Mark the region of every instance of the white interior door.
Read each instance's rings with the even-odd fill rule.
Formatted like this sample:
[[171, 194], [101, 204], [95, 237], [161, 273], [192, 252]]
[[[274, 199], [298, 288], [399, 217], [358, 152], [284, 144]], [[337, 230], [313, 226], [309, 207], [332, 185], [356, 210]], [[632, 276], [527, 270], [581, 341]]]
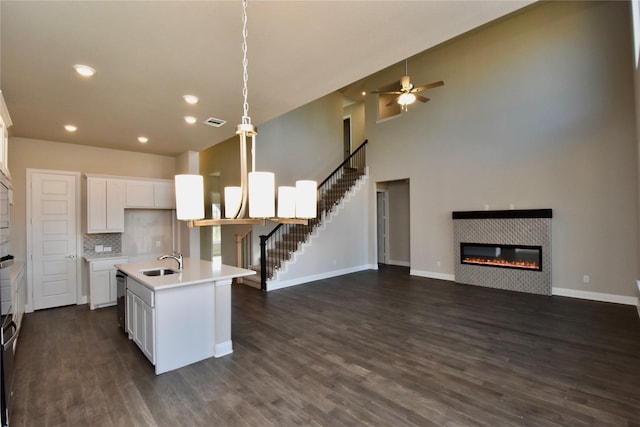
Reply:
[[78, 303], [78, 228], [77, 189], [80, 174], [51, 171], [52, 172], [31, 172], [30, 196], [31, 230], [31, 252], [33, 309], [42, 309]]

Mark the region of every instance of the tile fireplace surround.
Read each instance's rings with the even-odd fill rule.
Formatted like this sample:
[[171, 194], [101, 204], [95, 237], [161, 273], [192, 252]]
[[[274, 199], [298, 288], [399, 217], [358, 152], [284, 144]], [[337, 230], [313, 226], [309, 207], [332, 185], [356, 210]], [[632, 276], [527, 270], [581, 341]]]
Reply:
[[[523, 292], [546, 295], [551, 295], [552, 290], [551, 281], [551, 227], [552, 209], [537, 209], [531, 210], [469, 211], [453, 212], [455, 281], [460, 283]], [[460, 256], [461, 243], [472, 243], [506, 245], [542, 246], [542, 271], [532, 271], [483, 265], [463, 264]]]

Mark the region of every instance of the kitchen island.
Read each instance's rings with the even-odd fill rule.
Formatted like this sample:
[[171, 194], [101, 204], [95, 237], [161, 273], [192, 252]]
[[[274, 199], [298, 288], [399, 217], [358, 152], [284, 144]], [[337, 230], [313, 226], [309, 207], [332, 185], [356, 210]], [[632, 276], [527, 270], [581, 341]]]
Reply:
[[[212, 357], [219, 357], [232, 353], [231, 328], [231, 285], [234, 278], [252, 275], [255, 271], [189, 258], [184, 258], [182, 271], [178, 271], [177, 262], [171, 259], [160, 261], [116, 264], [116, 268], [126, 275], [126, 329], [130, 339], [134, 340], [148, 359], [155, 365], [155, 373], [160, 374]], [[165, 275], [146, 275], [159, 274], [161, 269]]]

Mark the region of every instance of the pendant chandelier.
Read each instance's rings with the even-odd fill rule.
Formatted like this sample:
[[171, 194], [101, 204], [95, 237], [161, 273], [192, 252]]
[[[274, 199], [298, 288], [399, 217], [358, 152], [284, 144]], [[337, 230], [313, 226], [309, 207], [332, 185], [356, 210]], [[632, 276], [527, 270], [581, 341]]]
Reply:
[[[275, 177], [273, 173], [255, 171], [255, 146], [257, 131], [248, 114], [249, 109], [247, 84], [248, 80], [247, 35], [247, 0], [243, 0], [242, 30], [243, 76], [243, 115], [236, 131], [240, 141], [240, 186], [224, 187], [225, 219], [204, 219], [204, 198], [203, 177], [199, 175], [176, 175], [175, 179], [177, 219], [188, 221], [189, 227], [228, 224], [264, 224], [266, 220], [282, 223], [307, 224], [309, 218], [315, 218], [317, 214], [317, 181], [305, 180], [296, 181], [296, 187], [284, 186], [278, 187], [278, 216], [275, 215]], [[251, 137], [251, 173], [247, 169], [247, 137]]]

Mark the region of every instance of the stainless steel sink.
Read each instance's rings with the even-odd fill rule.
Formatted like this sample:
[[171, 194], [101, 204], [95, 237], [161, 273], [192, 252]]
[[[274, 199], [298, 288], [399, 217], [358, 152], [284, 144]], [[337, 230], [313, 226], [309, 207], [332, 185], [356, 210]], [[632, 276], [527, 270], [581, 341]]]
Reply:
[[147, 276], [162, 276], [174, 274], [179, 273], [175, 270], [166, 268], [160, 268], [158, 269], [142, 270], [141, 273]]

